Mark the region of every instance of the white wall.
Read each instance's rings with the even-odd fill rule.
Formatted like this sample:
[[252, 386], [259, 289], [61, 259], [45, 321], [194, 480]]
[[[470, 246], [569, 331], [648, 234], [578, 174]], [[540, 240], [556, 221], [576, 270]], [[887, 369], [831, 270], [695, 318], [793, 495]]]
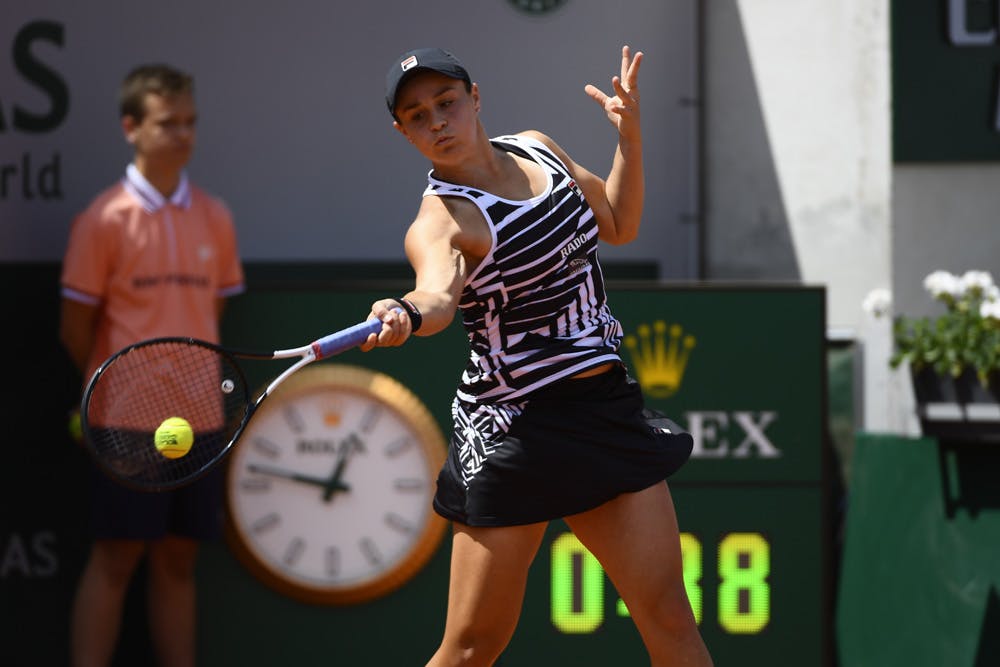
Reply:
[[[860, 302], [872, 287], [888, 287], [891, 280], [890, 216], [891, 176], [887, 1], [855, 0], [832, 3], [825, 0], [747, 0], [707, 3], [711, 67], [707, 158], [711, 175], [724, 180], [747, 159], [773, 171], [777, 189], [773, 192], [752, 182], [726, 183], [742, 190], [729, 208], [712, 207], [709, 226], [717, 230], [711, 250], [725, 251], [732, 221], [751, 225], [755, 205], [783, 212], [800, 279], [807, 283], [822, 283], [828, 286], [828, 325], [856, 329], [860, 323]], [[762, 140], [758, 147], [767, 154], [742, 157], [728, 142], [734, 133], [748, 131], [744, 118], [760, 118]], [[756, 98], [731, 94], [725, 90], [734, 72], [749, 71]], [[738, 19], [744, 45], [713, 38], [713, 26], [731, 35]], [[763, 279], [770, 259], [766, 242], [753, 248]], [[709, 178], [710, 196], [720, 190], [717, 182]]]
[[[706, 252], [710, 277], [718, 279], [794, 280], [827, 286], [827, 327], [857, 338], [872, 351], [885, 350], [885, 330], [867, 325], [860, 304], [871, 289], [892, 284], [890, 101], [888, 0], [728, 0], [706, 3], [706, 187], [708, 204]], [[870, 359], [865, 368], [866, 425], [876, 431], [889, 427], [888, 370], [882, 359]]]

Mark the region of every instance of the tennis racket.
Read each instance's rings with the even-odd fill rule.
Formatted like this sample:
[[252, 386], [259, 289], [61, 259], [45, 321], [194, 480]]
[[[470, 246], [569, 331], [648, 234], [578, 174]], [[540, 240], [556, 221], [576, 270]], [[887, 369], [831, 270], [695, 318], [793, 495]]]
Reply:
[[[329, 335], [301, 347], [270, 352], [237, 351], [194, 338], [168, 337], [149, 339], [127, 346], [107, 359], [93, 374], [84, 392], [81, 409], [81, 426], [87, 448], [105, 473], [129, 487], [146, 491], [164, 491], [184, 486], [199, 478], [224, 458], [238, 440], [257, 408], [285, 379], [309, 363], [344, 352], [363, 343], [371, 334], [381, 332], [382, 321], [372, 319]], [[189, 452], [176, 458], [167, 458], [154, 444], [155, 431], [170, 417], [181, 417], [189, 423], [194, 436]], [[295, 359], [299, 359], [271, 381], [259, 395], [253, 397], [238, 359]]]

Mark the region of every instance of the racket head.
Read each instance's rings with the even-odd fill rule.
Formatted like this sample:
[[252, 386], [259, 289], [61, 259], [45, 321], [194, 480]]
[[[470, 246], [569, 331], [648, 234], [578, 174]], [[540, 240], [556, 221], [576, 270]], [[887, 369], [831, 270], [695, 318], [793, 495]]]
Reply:
[[[193, 338], [166, 337], [142, 341], [122, 349], [102, 364], [91, 378], [84, 392], [81, 408], [81, 423], [86, 447], [104, 473], [130, 488], [153, 492], [170, 490], [193, 482], [214, 466], [231, 448], [252, 412], [250, 391], [244, 374], [232, 355], [219, 346]], [[191, 425], [194, 437], [190, 451], [177, 458], [166, 458], [154, 445], [154, 433], [161, 423], [170, 417], [181, 417]]]

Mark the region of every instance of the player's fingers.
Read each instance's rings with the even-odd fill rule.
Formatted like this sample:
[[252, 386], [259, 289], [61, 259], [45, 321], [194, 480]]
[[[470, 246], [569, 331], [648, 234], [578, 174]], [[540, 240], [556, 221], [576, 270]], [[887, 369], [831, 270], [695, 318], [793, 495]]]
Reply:
[[378, 332], [370, 334], [364, 342], [359, 348], [363, 351], [367, 352], [376, 347], [385, 345], [385, 336], [387, 320], [391, 318], [392, 312], [387, 304], [392, 303], [382, 300], [373, 303], [367, 321], [375, 319], [379, 320], [383, 325]]
[[622, 55], [620, 73], [621, 79], [625, 80], [631, 64], [631, 57], [629, 45], [622, 46]]
[[639, 103], [639, 96], [637, 87], [629, 91], [619, 80], [615, 79], [613, 83], [617, 96], [620, 107], [627, 110], [631, 111], [637, 108]]
[[371, 351], [376, 346], [378, 339], [378, 335], [372, 332], [367, 338], [359, 347], [360, 351], [366, 352]]
[[399, 308], [394, 308], [386, 312], [382, 318], [383, 326], [378, 335], [378, 345], [383, 347], [398, 346], [403, 344], [408, 338], [411, 331], [412, 324], [407, 313]]
[[638, 76], [643, 56], [643, 52], [636, 52], [630, 63], [627, 71], [623, 74], [622, 78], [626, 83], [627, 87], [631, 90], [637, 87]]
[[639, 88], [636, 80], [634, 78], [631, 83], [624, 79], [614, 77], [612, 82], [615, 92], [623, 101], [627, 106], [630, 101], [638, 102], [639, 97]]
[[615, 91], [618, 96], [623, 102], [630, 97], [628, 89], [624, 85], [622, 81], [619, 77], [613, 77], [612, 81], [612, 85]]
[[603, 107], [605, 103], [609, 98], [604, 92], [591, 84], [587, 84], [585, 87], [585, 93], [593, 99], [600, 105]]
[[393, 311], [390, 316], [384, 323], [383, 330], [385, 343], [393, 346], [401, 344], [404, 339], [408, 329], [408, 325], [405, 319], [405, 313], [398, 311]]

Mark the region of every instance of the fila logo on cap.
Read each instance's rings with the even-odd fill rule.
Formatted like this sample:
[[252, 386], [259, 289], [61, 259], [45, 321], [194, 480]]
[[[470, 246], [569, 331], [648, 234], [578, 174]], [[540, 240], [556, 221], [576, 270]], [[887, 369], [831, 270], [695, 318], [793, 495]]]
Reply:
[[415, 55], [412, 55], [400, 63], [401, 69], [404, 71], [411, 69], [417, 65], [417, 59]]

